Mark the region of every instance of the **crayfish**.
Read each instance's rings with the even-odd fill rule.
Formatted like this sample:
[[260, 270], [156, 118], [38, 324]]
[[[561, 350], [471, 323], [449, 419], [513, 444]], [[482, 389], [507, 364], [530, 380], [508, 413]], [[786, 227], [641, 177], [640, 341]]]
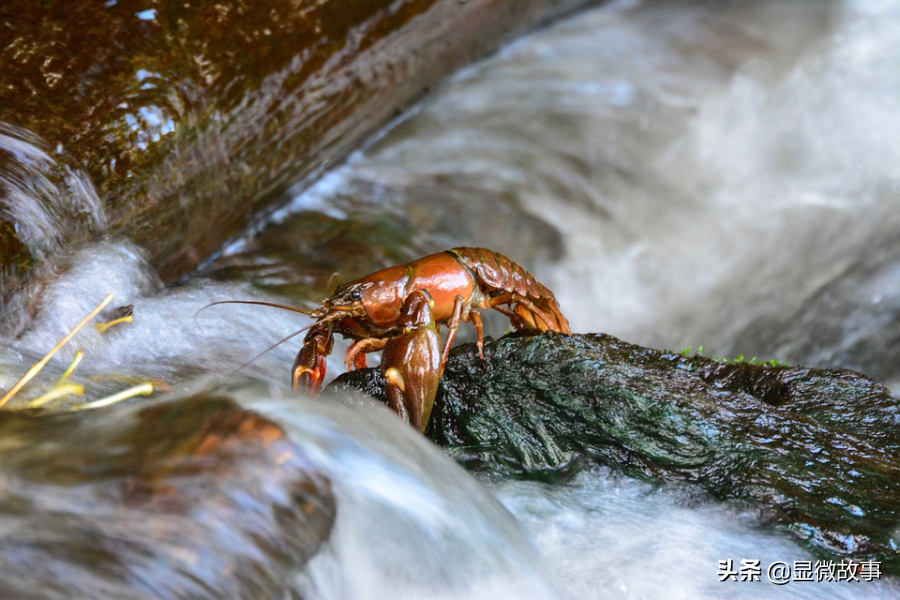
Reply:
[[[313, 395], [320, 390], [326, 371], [326, 357], [332, 352], [334, 333], [355, 340], [346, 352], [345, 363], [349, 370], [366, 368], [366, 353], [383, 350], [381, 369], [385, 379], [389, 406], [416, 429], [424, 432], [428, 424], [441, 376], [460, 322], [471, 322], [476, 330], [478, 355], [483, 358], [483, 328], [478, 309], [494, 309], [508, 316], [515, 331], [572, 333], [553, 294], [522, 267], [503, 255], [486, 249], [461, 247], [430, 255], [403, 265], [393, 266], [339, 286], [332, 295], [311, 311], [261, 302], [236, 302], [275, 306], [306, 314], [317, 320], [309, 329], [292, 367], [292, 386], [297, 391]], [[442, 324], [449, 329], [442, 350], [438, 328]]]
[[[440, 378], [460, 322], [471, 322], [476, 330], [478, 355], [483, 358], [483, 326], [477, 309], [494, 309], [508, 316], [516, 331], [553, 331], [570, 334], [570, 328], [553, 294], [522, 267], [503, 255], [486, 249], [462, 247], [427, 256], [404, 265], [390, 267], [342, 285], [316, 309], [307, 314], [318, 320], [310, 329], [292, 367], [292, 385], [295, 390], [315, 395], [321, 386], [326, 370], [325, 358], [332, 351], [334, 333], [355, 340], [347, 351], [345, 362], [349, 371], [366, 367], [365, 353], [383, 350], [381, 370], [385, 378], [389, 405], [405, 420], [423, 433], [427, 426]], [[448, 335], [441, 352], [438, 325], [447, 325]]]

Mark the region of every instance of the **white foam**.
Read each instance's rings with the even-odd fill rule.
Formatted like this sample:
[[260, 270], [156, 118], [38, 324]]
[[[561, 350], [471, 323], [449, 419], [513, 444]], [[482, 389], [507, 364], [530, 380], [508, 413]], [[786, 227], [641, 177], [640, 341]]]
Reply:
[[[900, 589], [894, 581], [838, 582], [814, 582], [792, 581], [778, 586], [767, 580], [767, 568], [775, 562], [811, 561], [815, 566], [817, 558], [783, 534], [759, 527], [751, 510], [746, 515], [730, 505], [690, 500], [686, 489], [659, 487], [626, 478], [614, 477], [602, 469], [582, 473], [568, 485], [509, 482], [495, 487], [498, 497], [522, 523], [566, 587], [570, 597], [577, 600], [733, 598], [750, 599], [787, 598], [818, 600], [885, 599], [898, 597]], [[740, 571], [742, 559], [760, 560], [761, 581], [719, 582], [719, 561], [731, 559], [735, 571]]]
[[[310, 323], [307, 316], [267, 307], [240, 305], [227, 305], [205, 308], [209, 303], [225, 300], [284, 300], [265, 296], [248, 285], [219, 283], [199, 279], [175, 288], [164, 287], [138, 248], [123, 242], [105, 242], [86, 248], [76, 255], [72, 268], [52, 282], [41, 294], [41, 310], [31, 322], [29, 329], [16, 340], [7, 342], [9, 347], [26, 356], [39, 356], [46, 352], [108, 294], [115, 294], [111, 307], [133, 305], [133, 323], [116, 326], [101, 335], [93, 326], [84, 327], [51, 363], [58, 371], [71, 361], [77, 349], [87, 354], [78, 372], [154, 377], [171, 382], [199, 373], [232, 374], [243, 364], [275, 342]], [[273, 350], [243, 370], [247, 374], [287, 384], [293, 359], [302, 342], [302, 335]], [[338, 350], [329, 366], [332, 376], [342, 371]]]

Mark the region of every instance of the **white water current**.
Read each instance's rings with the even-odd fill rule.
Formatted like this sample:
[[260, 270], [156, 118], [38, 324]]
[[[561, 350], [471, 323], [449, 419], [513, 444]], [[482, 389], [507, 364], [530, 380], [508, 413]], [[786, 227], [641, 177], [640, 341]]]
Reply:
[[[512, 43], [494, 58], [464, 70], [280, 214], [319, 209], [340, 217], [348, 203], [387, 207], [408, 220], [420, 246], [483, 245], [520, 257], [554, 291], [576, 331], [606, 331], [634, 343], [673, 348], [702, 344], [713, 354], [743, 353], [834, 366], [852, 366], [889, 380], [900, 378], [897, 324], [900, 210], [900, 5], [894, 1], [844, 2], [673, 3], [613, 2]], [[537, 598], [608, 599], [745, 598], [886, 599], [900, 597], [897, 582], [831, 583], [793, 582], [779, 587], [767, 581], [765, 568], [774, 561], [816, 560], [788, 533], [758, 524], [752, 511], [696, 497], [680, 487], [654, 486], [593, 469], [562, 485], [528, 482], [478, 483], [388, 415], [345, 413], [246, 394], [245, 403], [312, 441], [319, 462], [337, 482], [338, 525], [329, 546], [292, 585], [309, 598]], [[3, 343], [0, 389], [41, 355], [108, 293], [116, 294], [115, 305], [134, 304], [135, 323], [102, 335], [88, 328], [48, 366], [49, 380], [59, 375], [79, 348], [87, 353], [77, 378], [98, 396], [125, 386], [114, 377], [123, 374], [161, 379], [179, 390], [198, 374], [228, 375], [266, 346], [309, 322], [300, 315], [246, 306], [212, 307], [194, 315], [209, 302], [232, 298], [277, 300], [246, 285], [193, 279], [178, 287], [164, 287], [135, 246], [114, 239], [84, 250], [72, 259], [72, 269], [47, 284], [39, 312], [6, 316], [20, 335]], [[298, 341], [287, 343], [245, 368], [241, 374], [284, 384]], [[760, 559], [763, 569], [761, 582], [718, 582], [719, 560]], [[67, 189], [43, 193], [43, 202], [58, 192], [76, 195], [96, 212], [90, 185], [73, 172]], [[27, 239], [56, 239], [39, 228], [59, 226], [41, 211]], [[18, 145], [22, 159], [50, 160]], [[801, 317], [811, 319], [802, 331], [784, 325]], [[22, 185], [22, 211], [34, 192]], [[328, 368], [340, 372], [339, 349]], [[879, 348], [879, 355], [862, 355], [866, 346]]]

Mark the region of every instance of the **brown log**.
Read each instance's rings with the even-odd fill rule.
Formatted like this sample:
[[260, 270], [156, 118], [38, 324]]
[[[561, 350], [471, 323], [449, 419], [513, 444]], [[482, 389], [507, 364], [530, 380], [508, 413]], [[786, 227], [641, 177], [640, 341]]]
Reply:
[[[96, 186], [113, 236], [128, 237], [149, 251], [151, 262], [167, 280], [183, 276], [244, 228], [260, 213], [309, 183], [436, 83], [462, 65], [487, 54], [514, 33], [590, 3], [586, 0], [444, 0], [287, 2], [272, 0], [224, 6], [213, 2], [169, 3], [149, 11], [133, 2], [106, 3], [88, 0], [51, 3], [11, 0], [0, 7], [0, 120], [37, 137], [60, 167], [82, 171]], [[8, 193], [4, 197], [2, 181], [13, 161], [0, 150], [0, 273], [0, 295], [8, 296], [43, 255], [12, 240]], [[69, 248], [98, 235], [96, 228], [79, 226], [80, 214], [73, 214], [59, 248]]]

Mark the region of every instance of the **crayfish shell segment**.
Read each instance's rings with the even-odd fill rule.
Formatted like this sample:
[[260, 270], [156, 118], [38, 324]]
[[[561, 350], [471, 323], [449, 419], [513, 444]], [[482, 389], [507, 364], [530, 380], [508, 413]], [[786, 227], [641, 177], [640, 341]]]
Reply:
[[[524, 268], [503, 255], [483, 248], [471, 248], [461, 247], [447, 251], [459, 259], [461, 263], [475, 274], [482, 286], [488, 288], [481, 291], [487, 295], [497, 295], [491, 292], [505, 292], [511, 295], [509, 302], [518, 318], [512, 320], [514, 326], [518, 329], [543, 331], [549, 329], [563, 333], [571, 333], [567, 319], [563, 316], [553, 293], [538, 281]], [[534, 312], [535, 308], [543, 315], [547, 323]]]
[[476, 273], [480, 282], [490, 287], [501, 289], [505, 289], [504, 283], [503, 272], [500, 267], [500, 262], [497, 254], [489, 250], [481, 248], [474, 248], [462, 247], [453, 249], [448, 251], [455, 256], [468, 268]]

